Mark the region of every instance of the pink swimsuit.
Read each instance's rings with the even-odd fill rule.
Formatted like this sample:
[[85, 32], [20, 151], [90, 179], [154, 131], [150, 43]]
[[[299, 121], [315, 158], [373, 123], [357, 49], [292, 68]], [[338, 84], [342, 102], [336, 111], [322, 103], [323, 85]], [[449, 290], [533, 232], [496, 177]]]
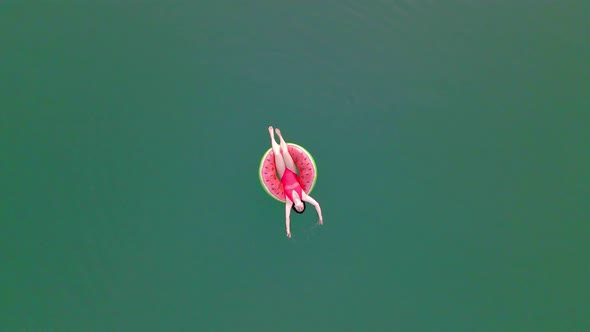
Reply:
[[281, 179], [281, 182], [283, 186], [285, 194], [293, 203], [294, 201], [292, 193], [294, 189], [298, 194], [300, 199], [302, 199], [302, 187], [298, 181], [296, 173], [287, 168], [286, 168], [284, 173]]

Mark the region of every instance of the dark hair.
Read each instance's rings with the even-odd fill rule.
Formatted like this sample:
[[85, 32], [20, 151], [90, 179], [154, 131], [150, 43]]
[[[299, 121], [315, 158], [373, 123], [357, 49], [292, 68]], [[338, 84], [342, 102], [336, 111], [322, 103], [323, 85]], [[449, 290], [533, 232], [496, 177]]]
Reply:
[[299, 212], [295, 207], [295, 204], [292, 205], [292, 209], [297, 213], [301, 214], [305, 211], [306, 207], [306, 203], [303, 201], [302, 200], [303, 206], [303, 210]]

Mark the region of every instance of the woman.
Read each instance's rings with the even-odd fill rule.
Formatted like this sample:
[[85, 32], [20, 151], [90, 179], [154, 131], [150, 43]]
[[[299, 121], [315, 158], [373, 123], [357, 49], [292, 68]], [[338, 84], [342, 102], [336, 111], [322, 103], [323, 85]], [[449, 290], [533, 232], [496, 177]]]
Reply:
[[[323, 221], [321, 209], [319, 203], [306, 193], [302, 189], [297, 177], [297, 168], [288, 150], [287, 145], [278, 128], [273, 131], [273, 127], [269, 126], [268, 130], [270, 135], [275, 161], [276, 169], [284, 189], [285, 195], [286, 230], [288, 238], [291, 238], [290, 225], [290, 213], [292, 208], [298, 213], [303, 213], [306, 207], [305, 202], [308, 202], [314, 206], [319, 217], [319, 224], [323, 226]], [[280, 141], [280, 145], [276, 143], [274, 135], [275, 131], [278, 136]]]

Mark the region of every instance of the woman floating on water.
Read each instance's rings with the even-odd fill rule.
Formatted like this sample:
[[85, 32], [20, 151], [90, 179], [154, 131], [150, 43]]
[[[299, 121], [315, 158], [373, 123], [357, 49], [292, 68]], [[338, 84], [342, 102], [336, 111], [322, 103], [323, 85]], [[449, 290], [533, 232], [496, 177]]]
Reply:
[[[269, 126], [268, 130], [270, 135], [275, 161], [276, 168], [284, 190], [285, 196], [285, 201], [286, 227], [287, 237], [291, 238], [290, 225], [290, 215], [291, 209], [298, 213], [303, 213], [306, 207], [305, 202], [308, 202], [314, 206], [319, 217], [319, 224], [323, 226], [323, 221], [321, 209], [319, 203], [306, 193], [302, 188], [297, 177], [297, 167], [289, 153], [287, 144], [283, 138], [281, 132], [278, 128], [273, 131], [273, 127]], [[276, 143], [274, 135], [275, 131], [278, 136], [280, 141], [280, 145]]]

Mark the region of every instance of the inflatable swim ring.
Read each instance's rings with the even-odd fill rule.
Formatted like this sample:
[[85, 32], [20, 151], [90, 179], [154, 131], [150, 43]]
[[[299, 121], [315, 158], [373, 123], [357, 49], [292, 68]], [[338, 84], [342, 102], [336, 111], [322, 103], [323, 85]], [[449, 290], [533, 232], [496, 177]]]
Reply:
[[[298, 179], [304, 191], [308, 194], [313, 190], [317, 177], [317, 168], [314, 160], [310, 153], [302, 147], [296, 144], [288, 143], [288, 149], [292, 157], [294, 162], [298, 168]], [[277, 175], [274, 158], [274, 153], [270, 147], [263, 156], [260, 163], [259, 172], [259, 176], [262, 187], [270, 196], [281, 202], [285, 202], [285, 194], [282, 186], [280, 180]]]

